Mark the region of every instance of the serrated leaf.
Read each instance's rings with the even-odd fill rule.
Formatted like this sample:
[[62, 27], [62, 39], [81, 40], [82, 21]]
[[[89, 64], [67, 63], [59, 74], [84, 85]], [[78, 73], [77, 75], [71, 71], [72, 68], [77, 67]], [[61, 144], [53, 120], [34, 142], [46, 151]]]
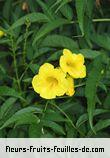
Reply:
[[25, 114], [21, 116], [14, 121], [15, 123], [15, 127], [21, 125], [26, 124], [24, 125], [31, 124], [38, 124], [40, 121], [40, 119], [35, 115], [31, 113], [25, 113]]
[[9, 22], [10, 13], [12, 5], [13, 0], [6, 0], [3, 8], [3, 14], [4, 18], [6, 18]]
[[110, 109], [110, 92], [105, 99], [104, 102], [104, 106], [106, 109]]
[[56, 123], [52, 121], [44, 120], [40, 121], [42, 122], [43, 126], [51, 128], [54, 132], [60, 134], [65, 135], [65, 133], [63, 127]]
[[42, 134], [42, 124], [41, 123], [39, 124], [31, 124], [29, 128], [29, 138], [40, 138]]
[[[77, 127], [79, 127], [88, 120], [88, 114], [87, 113], [82, 115], [81, 115], [77, 121], [76, 126]], [[109, 113], [110, 111], [105, 109], [96, 109], [94, 112], [93, 116], [97, 116], [97, 115], [105, 113]]]
[[[101, 130], [110, 126], [110, 119], [105, 119], [107, 120], [101, 120], [94, 126], [94, 130], [97, 132]], [[94, 134], [92, 130], [90, 130], [87, 135], [87, 137], [89, 137], [93, 135]]]
[[34, 44], [40, 39], [44, 37], [44, 36], [52, 31], [57, 28], [63, 25], [71, 23], [69, 22], [71, 21], [64, 19], [60, 18], [62, 19], [57, 19], [53, 21], [43, 25], [41, 28], [37, 33], [33, 41], [32, 45], [36, 45]]
[[68, 37], [62, 35], [58, 35], [57, 34], [53, 35], [50, 35], [45, 38], [41, 44], [42, 47], [47, 47], [45, 46], [49, 47], [53, 47], [66, 48], [73, 50], [77, 49], [78, 47], [77, 41], [76, 43], [73, 39], [72, 39]]
[[0, 108], [0, 116], [1, 120], [3, 116], [4, 118], [5, 116], [9, 110], [13, 107], [15, 102], [16, 102], [17, 98], [10, 98], [8, 99], [4, 102]]
[[8, 126], [13, 123], [16, 123], [16, 125], [23, 124], [25, 124], [30, 123], [28, 124], [33, 123], [39, 123], [39, 118], [38, 120], [37, 116], [36, 116], [31, 113], [41, 113], [42, 112], [41, 109], [40, 109], [36, 107], [28, 107], [23, 109], [22, 109], [18, 111], [7, 120], [2, 126], [1, 128], [0, 126], [0, 129], [2, 129]]
[[0, 95], [3, 96], [10, 96], [18, 98], [25, 101], [24, 98], [21, 97], [21, 94], [14, 89], [7, 86], [0, 86]]
[[101, 75], [102, 68], [103, 70], [102, 60], [102, 56], [100, 56], [96, 58], [95, 59], [93, 63], [93, 67], [90, 73], [89, 74], [88, 78], [87, 78], [85, 90], [85, 95], [87, 99], [87, 109], [89, 117], [89, 120], [90, 126], [93, 130], [93, 115], [95, 107], [96, 102], [96, 98], [97, 88], [99, 83], [101, 79], [102, 73]]
[[45, 120], [59, 122], [63, 122], [67, 121], [61, 114], [54, 112], [56, 111], [51, 110], [47, 110], [43, 118]]
[[63, 13], [61, 14], [67, 18], [67, 19], [72, 20], [73, 16], [73, 11], [71, 7], [70, 8], [69, 4], [65, 4], [60, 8], [60, 12]]
[[25, 24], [27, 20], [28, 21], [31, 23], [36, 22], [48, 22], [49, 20], [47, 16], [41, 13], [29, 13], [31, 14], [27, 14], [27, 15], [22, 17], [15, 22], [9, 29], [9, 30], [14, 29], [20, 26]]
[[83, 36], [84, 34], [84, 17], [86, 6], [86, 0], [75, 0], [76, 9], [77, 13], [78, 21], [82, 34]]
[[46, 16], [52, 20], [54, 20], [53, 12], [51, 10], [46, 4], [47, 3], [45, 3], [41, 0], [36, 0], [36, 2], [40, 5], [42, 9], [45, 14], [46, 15], [48, 15]]
[[51, 55], [50, 56], [47, 60], [48, 62], [58, 60], [62, 54], [62, 50], [60, 51], [55, 52]]
[[93, 50], [87, 49], [80, 49], [79, 52], [83, 54], [85, 58], [89, 59], [93, 59], [102, 54], [101, 53], [101, 52]]
[[109, 50], [110, 50], [110, 35], [106, 34], [100, 35], [101, 34], [96, 34], [96, 33], [92, 35], [91, 36], [92, 41], [101, 47], [106, 49]]

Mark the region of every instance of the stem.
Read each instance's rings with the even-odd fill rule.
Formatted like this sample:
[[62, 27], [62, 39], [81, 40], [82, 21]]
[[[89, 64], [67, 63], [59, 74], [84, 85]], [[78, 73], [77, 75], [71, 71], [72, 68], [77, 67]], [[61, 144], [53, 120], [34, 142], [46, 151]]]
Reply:
[[44, 114], [46, 112], [47, 108], [49, 102], [47, 100], [44, 110]]
[[51, 102], [52, 105], [56, 107], [54, 108], [56, 108], [66, 117], [68, 121], [72, 126], [75, 130], [76, 130], [83, 136], [85, 135], [78, 129], [76, 127], [73, 122], [65, 112], [60, 108], [59, 109], [59, 105], [58, 107], [55, 103]]
[[27, 20], [26, 25], [26, 31], [24, 37], [24, 41], [23, 54], [23, 60], [25, 66], [26, 63], [26, 51], [27, 41], [28, 35], [28, 31], [30, 24]]
[[[101, 19], [92, 19], [92, 22], [110, 22], [110, 18], [103, 18]], [[77, 21], [71, 21], [70, 23], [72, 24], [77, 23], [79, 22]]]
[[77, 88], [85, 85], [85, 83], [80, 83], [82, 84], [75, 85], [75, 88]]
[[13, 59], [14, 63], [15, 73], [18, 86], [18, 88], [21, 92], [20, 79], [19, 81], [18, 71], [16, 57], [16, 49], [12, 35], [10, 38], [12, 46]]
[[101, 19], [94, 19], [91, 21], [96, 22], [110, 22], [110, 18], [105, 18]]
[[28, 69], [31, 63], [32, 65], [33, 61], [33, 59], [27, 66], [22, 74], [20, 78], [20, 82], [21, 81]]

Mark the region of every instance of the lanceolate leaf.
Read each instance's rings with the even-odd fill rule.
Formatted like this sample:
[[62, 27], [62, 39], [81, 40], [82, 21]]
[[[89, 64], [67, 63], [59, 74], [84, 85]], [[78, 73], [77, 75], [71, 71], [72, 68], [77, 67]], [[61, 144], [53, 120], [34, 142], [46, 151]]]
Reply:
[[[87, 113], [82, 115], [81, 115], [77, 121], [76, 126], [79, 127], [88, 120], [88, 114]], [[94, 112], [93, 116], [95, 116], [106, 113], [110, 113], [110, 111], [105, 109], [96, 109]]]
[[44, 120], [42, 120], [43, 127], [44, 126], [50, 128], [55, 132], [61, 134], [65, 135], [65, 133], [63, 127], [56, 123], [52, 121]]
[[10, 97], [12, 98], [7, 99], [0, 108], [0, 118], [5, 117], [6, 114], [9, 110], [10, 109], [13, 107], [17, 99], [18, 98], [14, 98]]
[[36, 35], [33, 42], [33, 44], [34, 46], [36, 42], [47, 34], [54, 30], [55, 29], [63, 25], [71, 23], [70, 22], [70, 21], [63, 19], [57, 19], [53, 21], [48, 23], [48, 24], [43, 25]]
[[106, 35], [93, 34], [91, 37], [93, 41], [94, 42], [101, 47], [106, 49], [109, 50], [110, 50], [110, 35], [104, 34]]
[[75, 1], [77, 14], [78, 20], [78, 22], [83, 36], [84, 34], [84, 17], [86, 6], [86, 0], [77, 0]]
[[61, 11], [62, 15], [66, 17], [67, 19], [72, 20], [73, 16], [73, 11], [71, 7], [70, 8], [69, 4], [66, 4], [60, 8], [60, 13]]
[[50, 8], [45, 4], [47, 3], [45, 3], [41, 0], [36, 0], [36, 2], [40, 5], [42, 9], [45, 14], [46, 15], [48, 15], [46, 16], [52, 20], [54, 19], [53, 13]]
[[41, 13], [31, 13], [27, 15], [23, 17], [22, 17], [15, 22], [9, 29], [12, 30], [10, 29], [14, 29], [26, 23], [26, 21], [29, 21], [30, 23], [37, 22], [48, 22], [49, 20], [47, 16]]
[[12, 1], [14, 0], [6, 0], [5, 3], [4, 7], [3, 8], [3, 15], [9, 22], [10, 12], [10, 11], [12, 7]]
[[93, 129], [93, 116], [96, 102], [96, 98], [97, 88], [100, 81], [102, 75], [101, 72], [103, 69], [102, 60], [102, 56], [100, 56], [96, 58], [93, 63], [93, 67], [90, 73], [89, 74], [86, 84], [85, 93], [85, 95], [87, 99], [87, 109], [89, 117], [89, 122], [92, 129]]
[[39, 123], [39, 118], [38, 120], [37, 116], [36, 116], [31, 113], [41, 113], [41, 110], [39, 108], [35, 107], [29, 107], [22, 109], [17, 112], [11, 117], [6, 121], [0, 129], [2, 129], [8, 126], [13, 123], [16, 123], [17, 125], [20, 124], [27, 124], [30, 123], [28, 124], [33, 123]]
[[47, 110], [43, 119], [45, 120], [59, 122], [63, 122], [67, 121], [61, 114], [57, 113], [56, 112], [52, 110], [48, 110], [48, 112]]
[[[103, 129], [108, 127], [109, 125], [110, 127], [110, 119], [105, 119], [107, 120], [100, 120], [94, 127], [95, 131], [97, 132]], [[87, 137], [90, 137], [94, 134], [92, 130], [90, 130], [87, 135]]]
[[61, 35], [54, 34], [56, 35], [50, 35], [46, 37], [43, 41], [41, 45], [41, 46], [45, 47], [44, 46], [52, 47], [67, 48], [73, 50], [78, 48], [78, 46], [77, 42], [76, 42], [72, 39], [68, 37]]
[[85, 58], [89, 59], [93, 59], [102, 54], [100, 53], [102, 52], [98, 51], [89, 49], [80, 49], [79, 52], [83, 54]]
[[19, 98], [22, 100], [24, 100], [21, 96], [21, 94], [14, 89], [7, 86], [0, 86], [0, 95], [3, 96], [10, 96], [14, 97]]

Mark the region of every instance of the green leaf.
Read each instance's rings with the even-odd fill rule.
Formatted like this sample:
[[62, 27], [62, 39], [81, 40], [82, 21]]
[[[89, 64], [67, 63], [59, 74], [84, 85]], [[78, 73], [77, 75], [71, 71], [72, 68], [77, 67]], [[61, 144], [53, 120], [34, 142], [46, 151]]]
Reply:
[[12, 9], [12, 4], [13, 0], [6, 0], [3, 8], [3, 14], [4, 18], [8, 20], [9, 22], [11, 7]]
[[3, 116], [4, 118], [5, 116], [9, 110], [13, 107], [15, 102], [16, 102], [17, 98], [10, 98], [8, 99], [4, 102], [0, 108], [0, 116], [1, 120]]
[[[94, 126], [94, 130], [97, 132], [101, 130], [110, 126], [110, 119], [105, 119], [107, 120], [101, 120]], [[89, 137], [95, 134], [92, 132], [94, 131], [90, 130], [87, 135], [87, 137]]]
[[87, 6], [86, 10], [87, 8], [87, 14], [90, 20], [92, 18], [93, 10], [95, 4], [95, 0], [90, 0], [88, 1], [87, 2], [86, 8]]
[[63, 122], [67, 121], [61, 114], [54, 112], [56, 111], [51, 110], [47, 110], [45, 114], [43, 119], [45, 120], [59, 122]]
[[4, 39], [0, 39], [0, 44], [6, 44], [10, 43], [10, 40], [8, 39], [2, 38]]
[[65, 135], [65, 133], [63, 127], [56, 123], [52, 121], [43, 120], [41, 121], [43, 125], [43, 126], [51, 128], [54, 132], [60, 134]]
[[23, 124], [38, 123], [39, 123], [40, 119], [39, 121], [38, 117], [31, 113], [34, 113], [32, 112], [37, 113], [41, 113], [42, 112], [39, 108], [35, 107], [28, 107], [23, 109], [22, 109], [18, 111], [11, 117], [6, 121], [0, 129], [2, 129], [8, 126], [13, 123], [16, 123], [16, 125]]
[[37, 64], [30, 64], [29, 67], [33, 73], [34, 74], [36, 74], [38, 71], [40, 66]]
[[109, 50], [110, 50], [110, 35], [107, 34], [101, 35], [94, 33], [96, 34], [91, 35], [92, 41], [101, 47], [106, 49]]
[[36, 22], [48, 22], [49, 20], [47, 16], [41, 13], [29, 13], [31, 14], [27, 14], [27, 15], [22, 17], [15, 22], [9, 29], [9, 30], [14, 29], [20, 26], [25, 24], [27, 20], [28, 21], [31, 23]]
[[21, 94], [14, 89], [7, 86], [0, 86], [0, 95], [3, 96], [10, 96], [18, 98], [25, 101], [21, 96]]
[[77, 131], [74, 129], [73, 128], [69, 122], [65, 124], [66, 128], [66, 130], [67, 136], [65, 137], [70, 138], [76, 138], [77, 136]]
[[93, 115], [95, 107], [96, 102], [96, 98], [97, 88], [99, 83], [101, 79], [102, 73], [101, 75], [102, 68], [103, 70], [102, 60], [102, 56], [98, 56], [94, 61], [93, 63], [93, 67], [90, 73], [89, 74], [88, 78], [87, 79], [85, 91], [85, 95], [87, 99], [87, 107], [88, 105], [87, 109], [89, 117], [89, 120], [90, 126], [93, 130]]
[[42, 134], [42, 124], [41, 123], [39, 124], [31, 124], [29, 128], [29, 138], [40, 138]]
[[[76, 126], [79, 127], [88, 120], [88, 114], [86, 113], [82, 115], [81, 115], [77, 121]], [[110, 111], [105, 109], [96, 109], [93, 114], [93, 116], [95, 116], [105, 113], [109, 113]]]
[[19, 129], [19, 128], [15, 128], [8, 131], [10, 132], [7, 133], [7, 137], [10, 138], [22, 138], [26, 137], [26, 135], [25, 131]]
[[60, 8], [60, 13], [61, 11], [62, 15], [66, 17], [67, 19], [72, 20], [73, 16], [73, 11], [71, 7], [70, 8], [69, 4], [66, 4]]
[[11, 55], [11, 53], [7, 51], [6, 52], [4, 51], [0, 51], [0, 58], [4, 58], [10, 55]]
[[62, 35], [58, 35], [57, 34], [53, 35], [50, 35], [45, 38], [41, 44], [42, 47], [47, 47], [45, 46], [51, 47], [66, 48], [73, 50], [78, 48], [78, 46], [77, 42], [76, 42], [72, 39], [68, 37]]
[[[26, 124], [24, 125], [31, 124], [38, 124], [40, 121], [40, 119], [35, 115], [31, 113], [26, 113], [18, 118], [16, 118], [14, 122], [15, 122], [15, 126], [21, 125]], [[12, 123], [13, 123], [13, 122], [12, 121]]]
[[104, 106], [106, 109], [110, 109], [110, 92], [105, 99], [104, 102]]
[[52, 31], [57, 28], [63, 25], [71, 23], [69, 22], [71, 21], [64, 19], [60, 18], [62, 19], [57, 19], [53, 21], [43, 25], [41, 28], [37, 33], [32, 44], [33, 45], [35, 45], [38, 40], [44, 37], [44, 36]]
[[41, 0], [36, 0], [36, 1], [41, 7], [45, 15], [48, 15], [46, 16], [52, 20], [54, 20], [53, 12], [51, 10], [47, 5], [46, 3], [45, 3]]
[[101, 52], [93, 50], [87, 49], [83, 49], [79, 50], [80, 53], [84, 55], [85, 58], [89, 59], [93, 59], [102, 54], [101, 53]]
[[62, 54], [62, 50], [60, 51], [55, 52], [51, 55], [50, 56], [47, 60], [48, 62], [52, 61], [59, 60], [59, 59]]
[[82, 34], [83, 36], [84, 34], [84, 17], [86, 6], [86, 0], [75, 0], [76, 9], [77, 13], [78, 21]]

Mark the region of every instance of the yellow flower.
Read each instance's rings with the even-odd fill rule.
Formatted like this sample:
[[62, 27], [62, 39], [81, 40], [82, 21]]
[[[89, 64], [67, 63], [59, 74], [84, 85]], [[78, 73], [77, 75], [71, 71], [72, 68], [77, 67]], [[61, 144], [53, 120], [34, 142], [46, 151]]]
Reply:
[[61, 96], [65, 94], [67, 92], [68, 88], [68, 83], [65, 77], [66, 77], [66, 75], [62, 70], [58, 68], [54, 68], [54, 66], [48, 63], [43, 64], [40, 68], [39, 71], [40, 72], [36, 75], [35, 75], [32, 81], [32, 85], [34, 89], [35, 92], [39, 93], [41, 97], [47, 99], [52, 99], [57, 97], [55, 96]]
[[81, 54], [72, 54], [72, 52], [70, 50], [66, 49], [64, 49], [63, 52], [63, 54], [60, 58], [60, 66], [64, 72], [69, 74], [70, 75], [74, 78], [84, 78], [86, 75], [86, 68], [84, 64], [84, 56]]
[[67, 77], [68, 85], [68, 89], [66, 93], [68, 96], [73, 96], [75, 92], [74, 87], [74, 82], [73, 78], [68, 75]]
[[0, 32], [0, 37], [3, 37], [5, 34], [1, 29]]

